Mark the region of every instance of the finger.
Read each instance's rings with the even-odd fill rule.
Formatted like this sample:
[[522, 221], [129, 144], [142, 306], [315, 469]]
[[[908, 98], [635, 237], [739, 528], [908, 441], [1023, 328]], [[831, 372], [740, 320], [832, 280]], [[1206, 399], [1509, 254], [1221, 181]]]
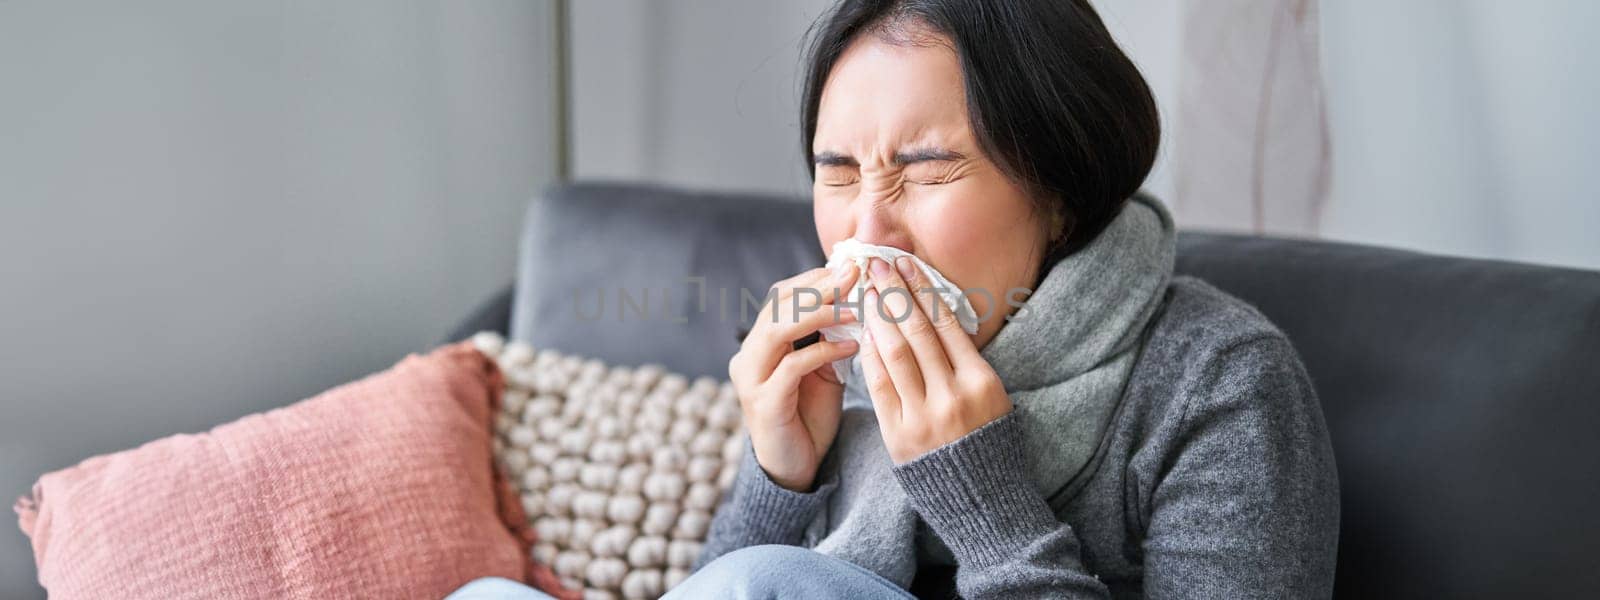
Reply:
[[853, 264], [846, 264], [836, 269], [816, 268], [773, 284], [763, 301], [752, 328], [752, 332], [763, 324], [781, 321], [783, 316], [795, 310], [797, 304], [803, 309], [813, 308], [811, 304], [803, 304], [794, 297], [804, 291], [814, 295], [816, 306], [832, 304], [855, 284], [856, 270]]
[[842, 340], [834, 342], [824, 341], [790, 353], [783, 358], [768, 381], [769, 385], [775, 385], [787, 390], [797, 388], [802, 378], [806, 375], [835, 361], [849, 357], [857, 352], [859, 344], [852, 340]]
[[[859, 272], [853, 263], [846, 263], [830, 273], [828, 277], [816, 282], [812, 282], [809, 287], [801, 287], [793, 288], [796, 294], [790, 294], [784, 308], [790, 310], [800, 310], [807, 311], [831, 305], [837, 302], [840, 298], [845, 296], [854, 285]], [[813, 305], [799, 303], [792, 298], [803, 289], [810, 290], [815, 296], [817, 304]]]
[[774, 322], [752, 331], [751, 335], [757, 336], [765, 343], [781, 347], [812, 334], [827, 326], [857, 322], [859, 318], [857, 313], [841, 306], [828, 304], [817, 307], [808, 307], [804, 310], [792, 313]]
[[882, 307], [880, 295], [876, 289], [868, 289], [863, 298], [863, 322], [870, 332], [873, 348], [884, 366], [889, 378], [902, 401], [918, 400], [922, 398], [925, 390], [923, 376], [911, 347], [896, 325], [884, 318], [886, 309]]
[[[917, 302], [917, 296], [922, 295], [903, 278], [895, 265], [879, 259], [874, 259], [869, 267], [873, 285], [879, 292], [879, 297], [886, 312], [874, 314], [892, 321], [911, 348], [912, 354], [926, 382], [937, 384], [945, 382], [953, 370], [939, 335], [923, 309]], [[910, 259], [902, 257], [905, 262], [910, 263]]]
[[854, 323], [858, 321], [857, 313], [831, 304], [799, 314], [789, 319], [781, 319], [776, 323], [769, 323], [752, 331], [746, 342], [751, 345], [753, 364], [768, 371], [776, 367], [779, 361], [793, 349], [795, 341], [809, 336], [823, 328], [834, 325]]
[[785, 280], [775, 283], [772, 287], [778, 290], [775, 299], [787, 304], [800, 290], [809, 290], [820, 293], [823, 302], [831, 302], [842, 290], [847, 290], [854, 281], [855, 267], [853, 263], [845, 263], [833, 269], [822, 267], [812, 269]]
[[798, 287], [804, 287], [823, 280], [829, 276], [833, 271], [824, 267], [816, 267], [799, 273], [773, 283], [770, 287], [780, 290], [780, 294], [783, 290], [789, 290]]
[[916, 299], [928, 316], [952, 366], [956, 366], [967, 360], [982, 360], [971, 336], [962, 327], [953, 307], [943, 302], [942, 293], [960, 294], [962, 290], [936, 286], [921, 269], [917, 268], [908, 257], [899, 257], [896, 262], [897, 270], [905, 280], [908, 288], [916, 292]]
[[[744, 360], [763, 377], [773, 369], [781, 358], [792, 350], [794, 341], [806, 337], [820, 328], [831, 324], [853, 322], [857, 315], [852, 311], [832, 308], [833, 304], [849, 289], [856, 279], [856, 270], [853, 264], [837, 270], [815, 269], [774, 285], [792, 287], [773, 289], [793, 291], [801, 289], [815, 289], [822, 295], [816, 307], [806, 305], [797, 313], [791, 295], [780, 294], [764, 303], [745, 339], [741, 352], [747, 355]], [[821, 282], [817, 281], [818, 271], [824, 276]]]
[[859, 351], [864, 380], [880, 424], [886, 434], [891, 434], [901, 421], [902, 415], [902, 406], [900, 398], [883, 362], [876, 349], [870, 330], [864, 331]]

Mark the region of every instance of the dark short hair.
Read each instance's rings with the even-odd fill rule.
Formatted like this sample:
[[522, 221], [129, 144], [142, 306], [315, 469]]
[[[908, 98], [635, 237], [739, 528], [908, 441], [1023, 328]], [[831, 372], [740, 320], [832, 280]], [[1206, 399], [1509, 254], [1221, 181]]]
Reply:
[[1096, 12], [1083, 0], [842, 0], [812, 26], [802, 107], [803, 152], [813, 179], [816, 174], [812, 149], [823, 87], [836, 61], [852, 41], [867, 33], [894, 43], [928, 43], [914, 35], [918, 27], [944, 37], [960, 59], [972, 131], [985, 154], [1038, 202], [1046, 214], [1059, 214], [1071, 232], [1049, 248], [1045, 266], [1081, 248], [1105, 228], [1144, 181], [1154, 161], [1159, 144], [1160, 128], [1155, 101], [1142, 75], [1114, 41]]

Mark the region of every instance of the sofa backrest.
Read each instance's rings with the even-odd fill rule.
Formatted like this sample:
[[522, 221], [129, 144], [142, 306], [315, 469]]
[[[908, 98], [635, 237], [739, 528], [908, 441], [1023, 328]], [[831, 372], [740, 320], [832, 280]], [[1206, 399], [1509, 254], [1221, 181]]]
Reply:
[[569, 354], [599, 358], [611, 364], [634, 365], [654, 362], [681, 374], [725, 379], [728, 359], [738, 350], [743, 323], [752, 322], [761, 297], [747, 302], [740, 292], [763, 296], [772, 283], [824, 262], [812, 223], [810, 204], [780, 197], [705, 193], [621, 184], [584, 184], [553, 188], [529, 205], [520, 244], [515, 298], [510, 336]]
[[1332, 435], [1341, 482], [1342, 518], [1337, 589], [1340, 597], [1600, 597], [1600, 511], [1600, 369], [1600, 273], [1495, 261], [1462, 259], [1355, 245], [1223, 235], [1188, 234], [1179, 239], [1178, 271], [1200, 277], [1256, 306], [1288, 334], [1310, 372]]
[[[1600, 273], [1432, 255], [1344, 244], [1184, 232], [1179, 239], [1178, 272], [1198, 276], [1258, 307], [1290, 336], [1313, 378], [1333, 437], [1342, 488], [1342, 521], [1336, 594], [1341, 597], [1600, 597], [1600, 509], [1600, 365]], [[657, 363], [681, 373], [725, 378], [726, 361], [739, 347], [741, 289], [760, 296], [775, 281], [823, 262], [808, 203], [772, 196], [698, 193], [635, 185], [585, 184], [554, 188], [530, 205], [524, 229], [511, 326], [512, 338], [617, 364]]]

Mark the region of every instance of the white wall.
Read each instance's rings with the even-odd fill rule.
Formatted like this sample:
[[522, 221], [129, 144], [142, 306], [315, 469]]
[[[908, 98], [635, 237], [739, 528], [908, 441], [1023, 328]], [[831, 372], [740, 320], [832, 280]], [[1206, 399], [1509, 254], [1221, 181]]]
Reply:
[[[244, 414], [274, 407], [381, 368], [438, 341], [461, 315], [512, 277], [516, 232], [525, 200], [552, 176], [551, 5], [517, 0], [463, 2], [166, 0], [135, 3], [0, 1], [0, 497], [7, 505], [44, 472], [175, 432], [197, 432]], [[12, 524], [0, 528], [0, 598], [39, 596], [27, 541]]]
[[1177, 0], [1093, 0], [1094, 4], [1107, 28], [1140, 70], [1157, 101], [1162, 121], [1162, 139], [1156, 162], [1143, 187], [1145, 191], [1163, 199], [1172, 199], [1175, 190], [1173, 160], [1177, 128], [1170, 122], [1179, 95], [1179, 50], [1181, 46], [1181, 11], [1177, 9]]
[[1498, 2], [1491, 0], [1331, 0], [1322, 3], [1324, 64], [1334, 160], [1334, 181], [1323, 232], [1329, 237], [1474, 256], [1497, 257], [1600, 269], [1600, 120], [1600, 44], [1592, 30], [1600, 20], [1600, 3], [1584, 0], [1545, 0]]
[[[1600, 179], [1593, 174], [1600, 148], [1600, 44], [1589, 29], [1600, 20], [1600, 3], [1581, 0], [1497, 2], [1490, 0], [1327, 0], [1319, 3], [1321, 52], [1332, 153], [1332, 179], [1319, 237], [1475, 257], [1496, 258], [1600, 269]], [[1146, 186], [1162, 197], [1173, 197], [1170, 166], [1180, 62], [1182, 10], [1208, 8], [1204, 0], [1096, 0], [1105, 21], [1151, 82], [1166, 122], [1163, 158]]]

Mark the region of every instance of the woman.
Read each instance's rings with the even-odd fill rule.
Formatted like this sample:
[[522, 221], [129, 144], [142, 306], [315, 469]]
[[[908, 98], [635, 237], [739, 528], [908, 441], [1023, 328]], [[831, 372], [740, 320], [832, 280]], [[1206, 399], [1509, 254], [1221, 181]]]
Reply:
[[[751, 441], [737, 478], [715, 517], [699, 568], [668, 597], [859, 598], [950, 597], [1318, 597], [1331, 593], [1338, 522], [1337, 483], [1328, 436], [1309, 380], [1286, 337], [1250, 307], [1193, 278], [1173, 277], [1173, 223], [1159, 202], [1133, 196], [1153, 163], [1160, 135], [1153, 100], [1144, 81], [1085, 1], [843, 0], [815, 29], [803, 107], [804, 149], [812, 166], [815, 222], [825, 249], [846, 238], [907, 250], [967, 292], [981, 323], [970, 336], [933, 294], [920, 293], [930, 282], [905, 259], [803, 273], [784, 281], [729, 364]], [[856, 311], [795, 311], [787, 296], [808, 288], [832, 305], [860, 277], [873, 285]], [[853, 320], [857, 312], [866, 332], [861, 342], [827, 341], [796, 347], [823, 327]], [[841, 381], [830, 364], [853, 356], [861, 366]]]
[[[736, 588], [756, 597], [905, 597], [906, 589], [946, 597], [951, 584], [964, 597], [1313, 597], [1331, 594], [1338, 521], [1337, 483], [1327, 431], [1307, 375], [1285, 336], [1248, 306], [1197, 280], [1172, 277], [1172, 220], [1157, 202], [1132, 197], [1154, 161], [1159, 135], [1153, 99], [1141, 77], [1085, 1], [845, 0], [818, 26], [810, 60], [802, 126], [814, 178], [814, 213], [823, 247], [846, 238], [903, 249], [931, 264], [968, 293], [978, 315], [991, 315], [969, 336], [931, 294], [887, 293], [926, 288], [927, 280], [907, 262], [873, 260], [867, 272], [814, 270], [779, 283], [779, 292], [816, 288], [831, 303], [860, 276], [873, 283], [859, 310], [867, 334], [861, 343], [824, 341], [796, 350], [793, 342], [853, 315], [852, 311], [793, 312], [790, 301], [771, 303], [729, 364], [752, 443], [733, 490], [717, 513], [699, 571], [674, 592], [698, 599]], [[858, 354], [861, 377], [839, 382], [829, 365]], [[1002, 294], [1017, 287], [1034, 290], [1022, 303]]]

